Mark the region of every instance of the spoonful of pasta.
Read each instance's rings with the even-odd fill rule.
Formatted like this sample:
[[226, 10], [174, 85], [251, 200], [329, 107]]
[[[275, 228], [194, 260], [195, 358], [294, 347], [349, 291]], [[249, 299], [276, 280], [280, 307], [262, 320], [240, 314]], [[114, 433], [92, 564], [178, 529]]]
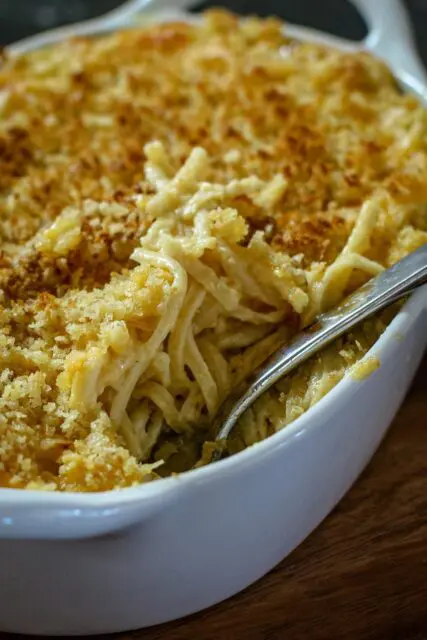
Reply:
[[[315, 323], [295, 336], [291, 342], [282, 347], [271, 356], [238, 388], [229, 396], [220, 409], [213, 423], [214, 438], [219, 443], [226, 441], [242, 414], [264, 393], [283, 377], [316, 353], [369, 317], [381, 311], [401, 298], [409, 294], [417, 287], [427, 282], [427, 245], [424, 245], [372, 279], [350, 296], [340, 305], [332, 310], [318, 316]], [[217, 460], [222, 456], [218, 451], [212, 459]]]

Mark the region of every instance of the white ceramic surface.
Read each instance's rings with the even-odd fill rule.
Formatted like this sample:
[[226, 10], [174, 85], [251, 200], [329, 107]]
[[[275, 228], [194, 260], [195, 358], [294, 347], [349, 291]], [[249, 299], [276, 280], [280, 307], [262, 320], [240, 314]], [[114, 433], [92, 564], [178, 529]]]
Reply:
[[[229, 597], [261, 577], [288, 554], [321, 522], [352, 484], [371, 457], [401, 403], [427, 344], [427, 287], [422, 288], [412, 297], [371, 351], [381, 359], [381, 367], [365, 381], [344, 380], [315, 407], [283, 431], [236, 456], [200, 470], [128, 490], [97, 495], [48, 494], [0, 489], [0, 630], [44, 635], [108, 633], [153, 625], [190, 614]], [[291, 34], [351, 49], [370, 47], [379, 55], [388, 55], [381, 29], [379, 4], [398, 20], [384, 23], [405, 56], [408, 65], [395, 67], [397, 77], [424, 96], [424, 74], [410, 41], [406, 17], [395, 0], [354, 0], [369, 15], [373, 30], [365, 43], [357, 45], [295, 26]]]

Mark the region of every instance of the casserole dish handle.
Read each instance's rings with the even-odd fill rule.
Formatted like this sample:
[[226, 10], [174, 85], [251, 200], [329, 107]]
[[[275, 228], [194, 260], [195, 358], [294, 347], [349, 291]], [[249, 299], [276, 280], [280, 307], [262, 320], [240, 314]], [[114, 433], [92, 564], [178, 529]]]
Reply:
[[398, 79], [402, 81], [407, 88], [415, 92], [423, 99], [427, 101], [427, 74], [419, 56], [416, 48], [413, 30], [409, 16], [402, 0], [351, 0], [352, 4], [356, 7], [368, 26], [368, 35], [363, 43], [364, 48], [383, 59], [390, 65]]
[[28, 491], [12, 489], [1, 489], [0, 520], [0, 540], [18, 539], [47, 540], [91, 538], [119, 532], [136, 524], [143, 524], [159, 511], [165, 509], [170, 503], [175, 501], [180, 492], [182, 483], [178, 480], [165, 483], [148, 483], [141, 492], [141, 487], [130, 488], [123, 491], [108, 491], [104, 493], [80, 494], [53, 492]]

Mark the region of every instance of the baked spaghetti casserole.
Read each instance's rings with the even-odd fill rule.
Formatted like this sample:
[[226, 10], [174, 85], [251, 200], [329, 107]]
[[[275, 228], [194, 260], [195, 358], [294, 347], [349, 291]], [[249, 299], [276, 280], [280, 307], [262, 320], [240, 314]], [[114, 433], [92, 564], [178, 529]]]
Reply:
[[[244, 379], [277, 345], [374, 275], [427, 241], [427, 115], [415, 98], [401, 93], [386, 65], [365, 53], [351, 54], [290, 39], [279, 20], [241, 19], [220, 10], [206, 13], [198, 26], [176, 22], [140, 28], [92, 39], [78, 38], [18, 57], [5, 53], [0, 60], [0, 483], [2, 487], [74, 491], [99, 491], [128, 486], [196, 465], [213, 416], [231, 388]], [[325, 350], [262, 397], [244, 416], [228, 446], [232, 453], [267, 437], [298, 417], [333, 387], [369, 349], [388, 321], [384, 316], [371, 321]], [[209, 461], [209, 446], [204, 447], [202, 461]]]

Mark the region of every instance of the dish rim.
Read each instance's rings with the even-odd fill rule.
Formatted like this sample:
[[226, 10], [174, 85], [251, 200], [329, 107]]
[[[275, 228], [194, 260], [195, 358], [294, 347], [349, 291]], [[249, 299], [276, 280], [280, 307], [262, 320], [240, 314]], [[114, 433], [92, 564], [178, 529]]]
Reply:
[[[0, 488], [0, 507], [24, 507], [37, 505], [40, 509], [101, 509], [124, 507], [131, 504], [142, 503], [184, 489], [190, 484], [210, 482], [217, 477], [254, 464], [254, 458], [269, 457], [277, 447], [281, 449], [291, 445], [298, 437], [306, 437], [322, 423], [316, 416], [324, 410], [328, 410], [336, 397], [351, 394], [356, 385], [363, 384], [373, 373], [359, 381], [352, 378], [348, 371], [335, 386], [313, 406], [285, 427], [261, 441], [256, 443], [229, 457], [196, 469], [191, 469], [177, 475], [158, 479], [129, 487], [113, 489], [99, 492], [82, 492], [31, 490], [19, 488]], [[427, 285], [423, 285], [420, 289], [413, 293], [373, 345], [359, 362], [368, 358], [377, 357], [381, 360], [387, 353], [387, 349], [409, 328], [417, 312], [427, 311]], [[335, 48], [339, 51], [376, 53], [371, 51], [364, 45], [364, 41], [350, 41], [312, 28], [285, 23], [284, 28], [287, 35], [309, 42], [323, 44]], [[145, 20], [135, 26], [147, 26], [178, 19], [190, 23], [200, 22], [200, 15], [171, 10], [142, 16]], [[115, 28], [107, 27], [94, 29], [89, 36], [105, 35], [135, 27], [133, 23]], [[423, 102], [423, 95], [415, 77], [413, 86], [389, 64], [391, 70], [401, 82], [414, 91]], [[41, 48], [42, 44], [27, 49], [18, 42], [6, 48], [14, 55]], [[59, 37], [56, 42], [61, 42], [72, 34]]]

